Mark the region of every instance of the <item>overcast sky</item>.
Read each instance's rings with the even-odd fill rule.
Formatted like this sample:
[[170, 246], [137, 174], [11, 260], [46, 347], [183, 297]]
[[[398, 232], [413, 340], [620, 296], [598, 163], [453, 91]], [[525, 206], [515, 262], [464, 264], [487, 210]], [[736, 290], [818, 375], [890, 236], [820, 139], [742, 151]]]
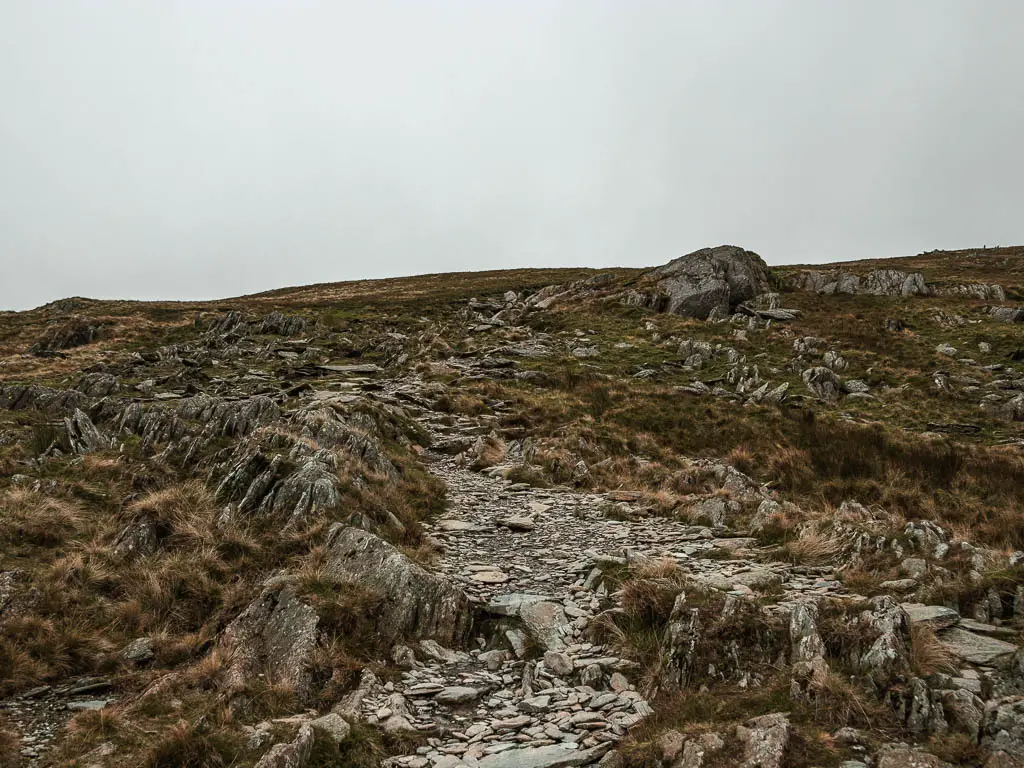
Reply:
[[0, 308], [28, 308], [60, 297], [213, 298], [311, 282], [514, 266], [651, 265], [708, 245], [732, 243], [757, 251], [773, 264], [913, 254], [926, 249], [1024, 243], [1024, 1], [822, 0], [783, 1], [525, 0], [313, 2], [298, 0], [0, 0]]

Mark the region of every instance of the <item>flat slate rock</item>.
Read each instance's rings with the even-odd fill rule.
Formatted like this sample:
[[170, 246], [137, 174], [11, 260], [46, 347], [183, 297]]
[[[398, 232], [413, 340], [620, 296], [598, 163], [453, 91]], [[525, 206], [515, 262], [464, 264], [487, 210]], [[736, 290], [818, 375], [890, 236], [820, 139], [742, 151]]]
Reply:
[[926, 624], [937, 630], [951, 627], [961, 622], [961, 618], [957, 611], [944, 606], [932, 605], [927, 605], [919, 603], [902, 603], [901, 607], [907, 615], [910, 624]]
[[756, 590], [773, 588], [781, 584], [782, 580], [780, 575], [768, 569], [755, 568], [731, 575], [716, 573], [698, 576], [699, 580], [719, 590], [728, 591], [738, 585]]
[[381, 367], [375, 364], [360, 364], [338, 365], [329, 364], [331, 365], [320, 365], [316, 366], [318, 369], [334, 373], [355, 374], [375, 374], [384, 371]]
[[534, 519], [528, 516], [508, 516], [496, 518], [495, 522], [499, 525], [507, 528], [513, 531], [520, 531], [522, 532], [535, 530], [536, 524]]
[[939, 633], [939, 639], [946, 648], [960, 658], [971, 663], [981, 665], [991, 665], [1016, 652], [1018, 646], [993, 638], [973, 633], [958, 627], [953, 627]]
[[524, 593], [517, 592], [493, 597], [485, 606], [485, 610], [493, 615], [508, 616], [518, 616], [523, 606], [534, 603], [552, 601], [552, 597], [544, 595]]
[[446, 532], [479, 531], [487, 530], [483, 526], [467, 521], [451, 519], [441, 519], [436, 522], [435, 526], [438, 530]]
[[978, 634], [1004, 637], [1011, 638], [1016, 637], [1018, 633], [1013, 629], [1009, 627], [997, 626], [980, 622], [969, 618], [962, 618], [959, 624], [960, 627], [967, 630]]
[[558, 744], [540, 747], [508, 750], [481, 758], [478, 762], [479, 768], [566, 768], [585, 765], [596, 760], [600, 753], [596, 749], [580, 750], [573, 744]]
[[481, 570], [472, 574], [470, 578], [474, 581], [486, 584], [499, 584], [509, 581], [509, 576], [505, 573], [498, 570]]
[[457, 704], [470, 702], [476, 700], [480, 695], [480, 691], [474, 688], [466, 686], [449, 686], [438, 692], [435, 698], [436, 702], [444, 704]]

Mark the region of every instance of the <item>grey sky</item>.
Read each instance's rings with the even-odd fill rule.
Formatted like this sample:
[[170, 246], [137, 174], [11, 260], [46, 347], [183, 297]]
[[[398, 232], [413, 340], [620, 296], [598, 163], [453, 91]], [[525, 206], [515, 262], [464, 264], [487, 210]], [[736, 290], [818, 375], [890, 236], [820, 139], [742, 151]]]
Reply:
[[658, 2], [643, 0], [526, 0], [310, 2], [299, 0], [0, 0], [0, 308], [28, 308], [59, 297], [210, 298], [320, 281], [512, 266], [654, 265], [699, 247], [729, 242], [753, 249], [773, 264], [899, 255], [935, 248], [1024, 243], [1024, 4], [1019, 1], [855, 0]]

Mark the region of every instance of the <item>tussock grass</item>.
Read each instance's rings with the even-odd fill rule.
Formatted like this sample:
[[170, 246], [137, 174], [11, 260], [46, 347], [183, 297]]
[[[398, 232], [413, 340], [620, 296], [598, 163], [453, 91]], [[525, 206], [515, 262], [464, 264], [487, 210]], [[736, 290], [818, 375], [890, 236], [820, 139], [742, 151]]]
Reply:
[[48, 669], [43, 662], [37, 659], [33, 658], [23, 643], [12, 637], [0, 638], [0, 685], [0, 691], [8, 693], [28, 687], [43, 679], [46, 675]]
[[26, 545], [41, 547], [55, 547], [63, 544], [76, 533], [85, 520], [80, 506], [71, 501], [22, 488], [15, 487], [10, 489], [0, 497], [0, 509], [4, 510], [0, 518], [0, 542], [6, 546], [22, 547]]
[[183, 722], [169, 728], [148, 751], [143, 764], [144, 768], [217, 768], [232, 764], [236, 749], [225, 749], [226, 745], [212, 736], [202, 732], [194, 725]]
[[793, 564], [812, 566], [822, 566], [833, 562], [842, 552], [843, 543], [834, 536], [815, 530], [808, 529], [801, 533], [798, 538], [785, 543], [782, 548], [784, 558]]
[[107, 741], [116, 738], [127, 726], [123, 715], [118, 709], [111, 707], [106, 707], [98, 710], [87, 710], [79, 713], [69, 722], [68, 727], [72, 734], [90, 741]]
[[492, 434], [483, 437], [480, 444], [480, 448], [475, 454], [470, 464], [471, 469], [479, 470], [495, 466], [503, 462], [507, 455], [507, 443], [496, 435]]
[[187, 480], [148, 493], [130, 505], [127, 510], [127, 518], [131, 521], [148, 520], [156, 527], [158, 536], [167, 547], [178, 547], [187, 542], [213, 545], [215, 538], [213, 526], [216, 513], [214, 496], [205, 485], [195, 480]]
[[659, 627], [667, 622], [677, 595], [686, 587], [688, 580], [682, 570], [672, 560], [664, 560], [650, 562], [634, 568], [620, 590], [620, 600], [622, 609], [634, 620], [644, 625]]
[[829, 728], [837, 728], [848, 726], [870, 729], [891, 719], [891, 713], [887, 712], [873, 692], [860, 688], [850, 679], [834, 671], [830, 671], [821, 682], [813, 683], [809, 691], [810, 696], [804, 705], [808, 710], [805, 715], [810, 720]]
[[938, 672], [955, 674], [958, 668], [956, 656], [943, 645], [932, 628], [924, 623], [917, 623], [910, 626], [909, 662], [912, 670], [920, 677], [927, 677]]

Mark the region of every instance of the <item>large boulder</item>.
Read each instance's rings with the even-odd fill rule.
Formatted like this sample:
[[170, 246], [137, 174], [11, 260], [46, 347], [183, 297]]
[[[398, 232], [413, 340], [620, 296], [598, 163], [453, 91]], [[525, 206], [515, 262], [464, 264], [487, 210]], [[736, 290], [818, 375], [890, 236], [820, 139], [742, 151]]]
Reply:
[[757, 254], [735, 246], [724, 245], [699, 250], [674, 260], [645, 274], [641, 280], [641, 286], [631, 297], [632, 302], [648, 306], [658, 311], [705, 319], [711, 316], [723, 316], [732, 312], [739, 304], [771, 290], [771, 283], [767, 265]]
[[465, 641], [471, 627], [471, 617], [468, 598], [460, 588], [443, 577], [428, 572], [386, 541], [362, 529], [334, 524], [328, 538], [328, 559], [324, 574], [326, 578], [341, 584], [356, 584], [377, 592], [382, 598], [378, 613], [377, 631], [381, 639], [392, 643], [405, 638], [432, 639], [446, 646], [459, 646]]

